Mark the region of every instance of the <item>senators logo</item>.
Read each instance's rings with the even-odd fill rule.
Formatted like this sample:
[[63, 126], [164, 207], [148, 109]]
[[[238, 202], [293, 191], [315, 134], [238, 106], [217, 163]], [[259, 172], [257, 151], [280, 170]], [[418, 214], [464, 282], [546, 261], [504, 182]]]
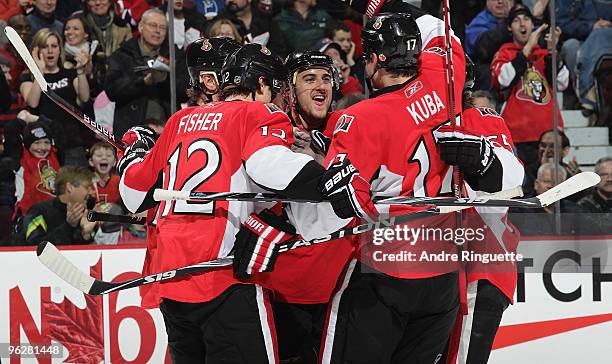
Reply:
[[204, 39], [203, 43], [202, 44], [201, 49], [204, 51], [210, 51], [212, 49], [212, 45], [209, 41], [208, 39]]
[[485, 107], [478, 107], [477, 109], [482, 116], [492, 116], [499, 117], [499, 114], [493, 109]]
[[530, 68], [525, 73], [522, 78], [521, 88], [517, 91], [516, 96], [519, 100], [528, 101], [538, 105], [544, 105], [548, 104], [551, 98], [551, 92], [548, 83], [536, 69]]
[[265, 106], [267, 110], [271, 113], [283, 112], [278, 106], [272, 103], [267, 103], [263, 106]]
[[348, 132], [352, 123], [354, 119], [354, 116], [348, 116], [350, 115], [343, 114], [338, 120], [337, 122], [333, 133], [334, 135], [339, 132]]

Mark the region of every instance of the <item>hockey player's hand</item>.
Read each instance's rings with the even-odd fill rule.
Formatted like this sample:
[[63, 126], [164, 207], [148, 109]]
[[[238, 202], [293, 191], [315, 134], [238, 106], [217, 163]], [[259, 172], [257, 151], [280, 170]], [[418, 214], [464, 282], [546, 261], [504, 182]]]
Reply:
[[311, 131], [311, 143], [324, 155], [326, 155], [328, 151], [331, 144], [331, 139], [326, 136], [321, 132], [320, 131], [315, 129]]
[[360, 175], [358, 171], [346, 157], [345, 159], [331, 166], [324, 174], [321, 180], [319, 187], [324, 197], [329, 200], [337, 216], [344, 219], [354, 217], [360, 217], [368, 221], [376, 221], [379, 215], [371, 198], [370, 184]]
[[122, 176], [126, 168], [135, 160], [144, 158], [149, 148], [145, 142], [139, 140], [129, 146], [122, 154], [119, 159], [117, 163], [117, 173]]
[[128, 147], [139, 141], [143, 142], [145, 147], [149, 150], [153, 148], [154, 145], [158, 138], [157, 133], [151, 128], [147, 126], [135, 126], [131, 128], [123, 135], [122, 140], [123, 144]]
[[239, 231], [236, 235], [236, 240], [234, 244], [234, 254], [233, 267], [234, 275], [240, 279], [248, 279], [253, 273], [260, 272], [269, 272], [273, 270], [276, 259], [278, 255], [278, 246], [289, 239], [294, 237], [296, 233], [295, 228], [281, 217], [266, 209], [257, 214], [251, 214]]
[[478, 136], [474, 133], [466, 129], [459, 127], [443, 126], [434, 131], [434, 137], [439, 147], [440, 155], [441, 159], [448, 164], [453, 165], [457, 165], [461, 171], [467, 175], [474, 176], [483, 176], [498, 157], [494, 153], [492, 143], [484, 136]]

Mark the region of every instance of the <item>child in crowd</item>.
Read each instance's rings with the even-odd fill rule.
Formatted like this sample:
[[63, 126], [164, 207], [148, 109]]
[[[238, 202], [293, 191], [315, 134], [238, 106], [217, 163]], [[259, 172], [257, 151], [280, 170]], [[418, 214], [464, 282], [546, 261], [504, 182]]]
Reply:
[[14, 213], [14, 218], [25, 215], [31, 206], [36, 203], [54, 198], [55, 188], [55, 176], [60, 167], [57, 155], [57, 151], [53, 143], [53, 139], [49, 130], [43, 122], [39, 121], [33, 121], [26, 125], [22, 135], [23, 149], [21, 156], [12, 156], [15, 160], [19, 160], [19, 167], [15, 174], [15, 189], [16, 203]]
[[92, 146], [89, 152], [89, 164], [94, 173], [94, 188], [96, 195], [96, 203], [109, 204], [117, 202], [120, 198], [118, 189], [119, 181], [119, 176], [113, 173], [113, 169], [116, 163], [115, 148], [107, 142], [98, 142]]

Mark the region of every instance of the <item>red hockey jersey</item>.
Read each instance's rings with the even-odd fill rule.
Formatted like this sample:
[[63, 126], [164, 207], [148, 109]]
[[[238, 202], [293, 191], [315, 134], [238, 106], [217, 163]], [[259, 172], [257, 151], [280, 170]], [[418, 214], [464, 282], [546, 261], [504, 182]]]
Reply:
[[[496, 54], [491, 65], [492, 78], [495, 89], [500, 92], [510, 85], [515, 76], [519, 78], [512, 87], [502, 110], [501, 115], [507, 123], [513, 138], [516, 143], [537, 141], [543, 131], [553, 128], [553, 116], [552, 87], [546, 79], [545, 69], [547, 50], [535, 46], [533, 50], [527, 59], [527, 67], [522, 75], [516, 75], [517, 71], [512, 62], [523, 47], [515, 43], [505, 43]], [[568, 74], [567, 69], [563, 68], [564, 72], [559, 72], [558, 80], [560, 84], [567, 83]], [[563, 127], [563, 120], [559, 108], [556, 106], [559, 127]], [[565, 87], [559, 87], [561, 91]]]
[[[215, 102], [179, 111], [170, 118], [154, 148], [143, 159], [135, 161], [125, 170], [120, 183], [120, 193], [127, 208], [135, 212], [143, 203], [149, 190], [163, 172], [163, 189], [194, 191], [216, 191], [259, 192], [258, 184], [274, 190], [284, 190], [298, 173], [313, 158], [291, 152], [289, 148], [293, 141], [293, 130], [287, 115], [272, 104], [233, 101], [229, 102]], [[183, 201], [161, 201], [157, 216], [157, 250], [154, 257], [157, 261], [156, 268], [166, 270], [227, 256], [233, 246], [234, 238], [242, 223], [254, 209], [253, 203], [233, 201], [221, 201], [194, 203]], [[203, 302], [213, 299], [230, 286], [239, 282], [233, 278], [232, 269], [228, 268], [159, 284], [159, 296], [183, 302]]]
[[99, 178], [95, 178], [96, 202], [99, 203], [114, 203], [118, 201], [120, 197], [119, 192], [119, 183], [120, 179], [118, 175], [114, 174], [111, 174], [109, 180], [103, 181]]
[[[420, 56], [421, 63], [419, 76], [404, 84], [392, 86], [378, 91], [373, 98], [359, 103], [345, 110], [337, 122], [331, 147], [326, 159], [326, 165], [332, 161], [341, 158], [348, 158], [366, 180], [370, 181], [373, 194], [381, 196], [437, 196], [443, 188], [450, 191], [449, 166], [440, 160], [432, 130], [449, 121], [449, 112], [446, 75], [443, 27], [441, 21], [430, 16], [422, 16], [416, 20], [422, 35], [424, 46]], [[422, 252], [436, 253], [451, 252], [456, 250], [452, 241], [436, 240], [425, 241], [417, 240], [413, 244], [395, 241], [379, 245], [373, 244], [372, 235], [364, 238], [359, 259], [367, 265], [387, 274], [402, 278], [417, 278], [434, 276], [458, 269], [456, 263], [439, 262], [433, 265], [426, 261], [380, 261], [381, 254], [414, 253], [419, 258]], [[465, 79], [465, 59], [463, 49], [457, 40], [453, 37], [453, 63], [455, 79], [454, 100], [460, 100]], [[445, 229], [454, 227], [453, 217], [449, 215], [422, 220], [409, 225], [412, 229], [424, 226]], [[391, 206], [388, 211], [380, 212], [395, 215], [413, 212], [418, 208]], [[456, 112], [460, 112], [460, 103], [456, 103]]]
[[17, 202], [15, 206], [15, 213], [21, 208], [21, 213], [25, 216], [29, 208], [36, 203], [54, 198], [55, 180], [56, 174], [60, 167], [57, 157], [57, 150], [53, 146], [47, 158], [42, 159], [34, 157], [25, 147], [20, 162], [21, 168], [15, 173], [15, 182]]

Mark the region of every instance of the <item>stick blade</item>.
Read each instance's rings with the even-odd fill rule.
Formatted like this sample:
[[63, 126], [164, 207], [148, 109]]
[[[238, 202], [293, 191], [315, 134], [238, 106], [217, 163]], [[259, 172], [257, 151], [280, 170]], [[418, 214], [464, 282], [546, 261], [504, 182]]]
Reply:
[[600, 176], [593, 172], [583, 172], [569, 178], [565, 181], [538, 196], [537, 197], [543, 207], [549, 206], [555, 202], [591, 187], [594, 186], [600, 182]]
[[8, 26], [4, 30], [7, 37], [15, 49], [21, 57], [34, 77], [43, 92], [47, 91], [48, 87], [47, 83], [42, 73], [36, 64], [26, 45], [24, 43], [21, 38], [15, 30], [12, 27]]
[[81, 271], [71, 262], [50, 242], [43, 242], [38, 245], [37, 252], [38, 258], [41, 263], [63, 280], [84, 293], [89, 293], [95, 281], [95, 279]]

